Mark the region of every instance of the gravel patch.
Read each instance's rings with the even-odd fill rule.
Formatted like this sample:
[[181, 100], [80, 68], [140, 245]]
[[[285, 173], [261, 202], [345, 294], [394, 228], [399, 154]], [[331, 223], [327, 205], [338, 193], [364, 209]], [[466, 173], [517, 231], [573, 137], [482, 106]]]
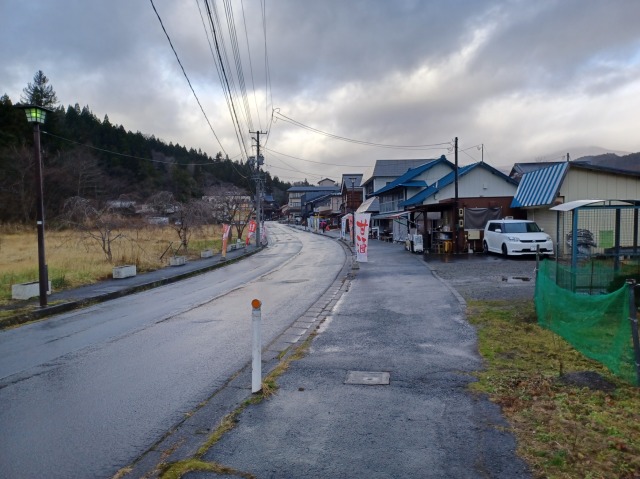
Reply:
[[535, 290], [535, 276], [536, 260], [528, 257], [505, 258], [495, 255], [471, 254], [458, 257], [448, 256], [425, 255], [424, 259], [432, 270], [435, 273], [457, 291], [466, 300], [520, 300], [533, 299]]

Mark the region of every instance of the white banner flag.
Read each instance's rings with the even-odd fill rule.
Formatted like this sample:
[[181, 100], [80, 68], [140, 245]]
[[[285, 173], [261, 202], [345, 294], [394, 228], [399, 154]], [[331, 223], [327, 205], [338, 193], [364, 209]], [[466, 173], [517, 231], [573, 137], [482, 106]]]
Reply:
[[355, 236], [356, 258], [358, 262], [368, 262], [368, 244], [371, 213], [355, 213], [355, 228], [354, 230]]

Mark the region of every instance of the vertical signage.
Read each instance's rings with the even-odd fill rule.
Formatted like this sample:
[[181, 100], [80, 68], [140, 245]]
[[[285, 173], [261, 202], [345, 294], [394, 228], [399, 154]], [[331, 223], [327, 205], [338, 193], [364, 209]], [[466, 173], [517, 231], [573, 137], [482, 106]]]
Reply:
[[368, 244], [371, 213], [355, 213], [355, 229], [354, 233], [355, 237], [356, 259], [359, 262], [368, 262]]
[[227, 247], [228, 243], [228, 239], [231, 228], [232, 227], [228, 224], [223, 224], [222, 227], [222, 249], [221, 253], [223, 258], [226, 258]]

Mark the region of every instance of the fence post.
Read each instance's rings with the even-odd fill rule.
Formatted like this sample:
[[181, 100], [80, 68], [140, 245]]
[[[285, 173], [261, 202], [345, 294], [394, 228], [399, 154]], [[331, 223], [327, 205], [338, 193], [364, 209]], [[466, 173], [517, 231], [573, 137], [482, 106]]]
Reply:
[[631, 325], [632, 338], [634, 347], [636, 372], [637, 385], [640, 386], [640, 343], [638, 331], [637, 307], [635, 303], [635, 291], [636, 283], [634, 279], [628, 279], [627, 283], [629, 287], [629, 318]]
[[257, 393], [261, 391], [262, 387], [261, 356], [261, 301], [255, 298], [252, 303], [252, 393]]

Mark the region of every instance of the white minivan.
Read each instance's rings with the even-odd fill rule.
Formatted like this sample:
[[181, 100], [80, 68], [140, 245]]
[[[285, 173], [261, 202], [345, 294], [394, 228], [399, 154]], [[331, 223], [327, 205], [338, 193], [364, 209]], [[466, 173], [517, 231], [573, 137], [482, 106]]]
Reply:
[[539, 254], [553, 256], [553, 243], [551, 237], [542, 230], [534, 221], [525, 220], [503, 219], [501, 220], [489, 220], [485, 226], [483, 244], [483, 249], [485, 253], [493, 252], [502, 254], [506, 256], [513, 255], [518, 255], [535, 254], [539, 246]]

